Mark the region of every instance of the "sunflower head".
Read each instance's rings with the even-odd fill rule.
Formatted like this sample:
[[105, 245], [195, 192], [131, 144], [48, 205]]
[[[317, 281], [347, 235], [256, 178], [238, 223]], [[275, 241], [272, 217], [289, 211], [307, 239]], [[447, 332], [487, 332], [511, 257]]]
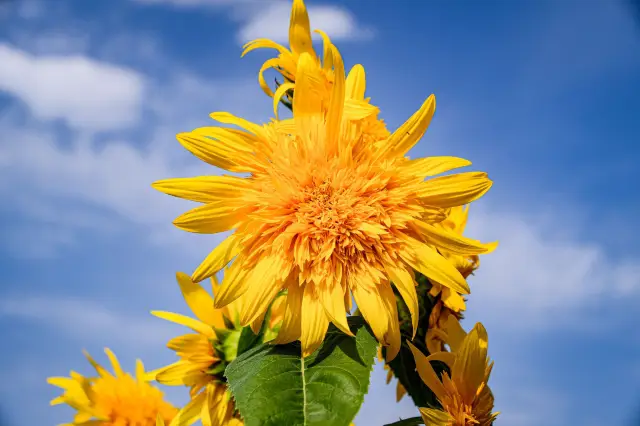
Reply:
[[[183, 297], [197, 319], [175, 313], [160, 311], [151, 312], [156, 316], [186, 326], [194, 332], [171, 339], [166, 346], [176, 352], [180, 360], [151, 373], [156, 380], [164, 385], [185, 386], [190, 388], [191, 401], [179, 413], [183, 418], [188, 416], [194, 420], [203, 419], [203, 424], [215, 424], [223, 426], [241, 424], [226, 386], [224, 375], [225, 368], [237, 355], [242, 328], [239, 323], [237, 304], [231, 304], [221, 309], [214, 309], [214, 298], [199, 284], [193, 282], [189, 276], [183, 273], [178, 273], [177, 278]], [[214, 275], [211, 280], [213, 296], [218, 290], [219, 285]]]
[[[433, 391], [441, 405], [441, 409], [427, 408], [419, 408], [425, 424], [437, 426], [490, 426], [499, 413], [493, 413], [494, 398], [488, 386], [488, 382], [493, 363], [489, 361], [487, 354], [488, 348], [488, 335], [482, 324], [477, 323], [469, 334], [465, 335], [460, 344], [453, 352], [437, 352], [427, 356], [422, 353], [409, 342], [409, 346], [413, 353], [420, 378]], [[450, 367], [450, 373], [444, 372], [440, 379], [429, 362], [436, 360], [445, 362]]]
[[84, 353], [97, 372], [97, 377], [86, 377], [72, 371], [69, 377], [52, 377], [47, 380], [50, 384], [60, 387], [64, 390], [63, 394], [51, 401], [51, 405], [62, 404], [67, 404], [77, 411], [73, 421], [72, 425], [98, 424], [103, 425], [125, 425], [156, 426], [157, 418], [168, 425], [176, 417], [179, 411], [165, 400], [161, 391], [148, 383], [149, 378], [141, 361], [137, 361], [135, 377], [123, 371], [115, 355], [108, 349], [104, 349], [113, 366], [113, 374], [96, 362], [87, 352]]

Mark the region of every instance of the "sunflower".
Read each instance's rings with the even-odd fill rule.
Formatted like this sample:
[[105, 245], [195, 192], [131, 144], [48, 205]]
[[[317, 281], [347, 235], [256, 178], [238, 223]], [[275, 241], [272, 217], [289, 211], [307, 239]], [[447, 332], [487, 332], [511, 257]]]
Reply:
[[[443, 409], [425, 408], [419, 408], [425, 424], [436, 426], [491, 426], [499, 413], [493, 413], [494, 398], [490, 389], [487, 384], [493, 364], [487, 357], [488, 345], [488, 334], [481, 323], [477, 323], [469, 334], [465, 336], [458, 347], [451, 352], [438, 352], [427, 357], [409, 342], [409, 346], [413, 353], [420, 378], [434, 392]], [[446, 362], [450, 367], [451, 373], [443, 372], [441, 380], [430, 364], [431, 359]]]
[[109, 426], [133, 425], [142, 426], [155, 426], [158, 418], [167, 424], [176, 425], [183, 425], [192, 423], [188, 416], [178, 416], [178, 409], [164, 400], [162, 392], [147, 382], [148, 378], [141, 360], [137, 361], [135, 378], [123, 371], [116, 357], [110, 349], [104, 349], [111, 362], [114, 374], [112, 374], [96, 362], [86, 351], [85, 355], [97, 372], [99, 377], [85, 377], [76, 372], [72, 371], [69, 377], [48, 377], [48, 383], [63, 389], [65, 393], [51, 401], [51, 405], [67, 404], [77, 411], [73, 421], [63, 426], [82, 425]]
[[[223, 375], [225, 366], [236, 357], [240, 329], [237, 325], [237, 315], [232, 306], [221, 309], [214, 309], [213, 298], [200, 285], [195, 283], [185, 273], [177, 273], [177, 280], [185, 300], [198, 320], [175, 313], [160, 311], [151, 312], [156, 316], [188, 327], [196, 332], [177, 337], [169, 341], [167, 346], [176, 352], [181, 360], [151, 373], [158, 382], [167, 385], [180, 386], [185, 385], [190, 387], [191, 401], [181, 410], [180, 414], [201, 420], [204, 426], [230, 426], [243, 424], [238, 417]], [[213, 277], [212, 289], [215, 296], [218, 285]]]
[[247, 178], [227, 175], [170, 179], [156, 182], [153, 186], [162, 192], [205, 204], [178, 217], [173, 223], [181, 229], [198, 234], [236, 230], [208, 255], [191, 277], [197, 282], [213, 275], [234, 259], [226, 274], [214, 304], [220, 308], [242, 297], [240, 325], [250, 324], [262, 315], [279, 292], [287, 290], [286, 310], [276, 343], [301, 340], [303, 356], [309, 355], [322, 343], [330, 321], [350, 336], [346, 315], [351, 307], [351, 294], [379, 341], [388, 348], [386, 357], [393, 360], [401, 345], [396, 303], [390, 282], [394, 283], [411, 311], [414, 331], [417, 325], [418, 302], [413, 269], [461, 294], [469, 293], [468, 285], [458, 270], [433, 247], [464, 255], [485, 253], [488, 246], [434, 226], [446, 217], [447, 209], [471, 202], [485, 194], [492, 184], [485, 173], [470, 172], [424, 179], [471, 163], [456, 157], [434, 157], [411, 160], [405, 156], [426, 131], [435, 110], [435, 98], [432, 94], [414, 115], [380, 144], [364, 143], [360, 126], [343, 118], [346, 84], [342, 60], [337, 50], [331, 49], [335, 76], [329, 110], [325, 110], [317, 84], [321, 81], [313, 57], [305, 52], [300, 55], [296, 72], [296, 93], [293, 105], [294, 127], [285, 133], [272, 125], [258, 125], [226, 113], [212, 113], [211, 118], [241, 128], [206, 127], [176, 136], [185, 148], [204, 161], [232, 172], [248, 173]]

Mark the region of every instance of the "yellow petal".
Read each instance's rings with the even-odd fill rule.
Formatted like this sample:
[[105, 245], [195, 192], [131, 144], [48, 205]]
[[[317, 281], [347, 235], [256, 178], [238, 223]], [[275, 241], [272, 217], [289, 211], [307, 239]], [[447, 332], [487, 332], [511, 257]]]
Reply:
[[113, 370], [116, 376], [117, 377], [121, 376], [124, 374], [119, 362], [117, 358], [113, 352], [108, 348], [105, 348], [104, 350], [110, 361], [112, 365]]
[[186, 362], [180, 361], [168, 366], [157, 373], [156, 380], [160, 383], [167, 385], [185, 385], [189, 383], [189, 379], [191, 379], [195, 376], [201, 375], [204, 373], [200, 370], [203, 368], [208, 368], [206, 364], [199, 365], [198, 363], [192, 362]]
[[312, 292], [311, 285], [306, 285], [302, 299], [301, 341], [302, 351], [302, 356], [306, 357], [310, 355], [322, 344], [328, 328], [329, 320], [321, 303]]
[[379, 113], [379, 108], [365, 101], [356, 100], [352, 99], [346, 99], [345, 102], [343, 115], [345, 119], [356, 121], [364, 119], [375, 115]]
[[333, 57], [331, 51], [333, 45], [328, 35], [322, 30], [317, 29], [313, 31], [320, 35], [323, 40], [323, 69], [328, 72], [333, 66]]
[[194, 319], [183, 315], [175, 313], [163, 311], [151, 311], [151, 314], [159, 318], [185, 326], [211, 339], [217, 339], [212, 327], [204, 323]]
[[[282, 282], [276, 275], [278, 272], [275, 265], [267, 265], [266, 269], [261, 269], [260, 272], [250, 274], [246, 279], [249, 283], [247, 290], [240, 298], [242, 299], [242, 308], [240, 312], [240, 325], [247, 326], [267, 310], [277, 294], [281, 290]], [[266, 258], [271, 262], [275, 263], [277, 259], [271, 258]]]
[[83, 353], [87, 359], [101, 377], [108, 377], [112, 375], [94, 360], [89, 353], [85, 350], [83, 350]]
[[215, 309], [213, 298], [198, 284], [194, 283], [188, 275], [178, 271], [176, 278], [181, 290], [183, 296], [187, 304], [197, 318], [201, 321], [210, 326], [218, 328], [225, 328], [224, 320], [221, 312]]
[[391, 134], [383, 146], [381, 153], [389, 157], [394, 156], [403, 156], [420, 140], [426, 131], [435, 112], [436, 103], [434, 95], [431, 95], [423, 104], [420, 109], [399, 128]]
[[344, 64], [341, 55], [335, 46], [331, 46], [334, 68], [334, 81], [331, 95], [329, 108], [326, 120], [326, 136], [328, 141], [333, 142], [333, 149], [329, 149], [329, 154], [336, 153], [338, 146], [338, 142], [340, 139], [340, 133], [345, 101], [345, 75]]
[[450, 288], [462, 294], [469, 294], [470, 290], [466, 280], [454, 266], [442, 256], [429, 246], [411, 238], [407, 240], [407, 248], [399, 253], [402, 258], [414, 269], [443, 286]]
[[435, 409], [425, 408], [418, 408], [421, 414], [425, 425], [434, 426], [446, 426], [451, 425], [454, 420], [449, 414], [443, 411]]
[[236, 116], [227, 112], [215, 112], [210, 114], [211, 118], [221, 123], [234, 125], [241, 128], [254, 135], [260, 138], [265, 138], [265, 132], [262, 126], [254, 123], [242, 118]]
[[152, 184], [153, 188], [166, 194], [193, 201], [205, 203], [209, 203], [223, 201], [228, 199], [241, 197], [250, 186], [250, 182], [246, 179], [230, 176], [199, 176], [201, 177], [183, 178], [176, 178], [157, 181]]
[[276, 119], [278, 119], [278, 107], [283, 96], [290, 90], [295, 88], [295, 83], [282, 83], [278, 88], [273, 96], [273, 108]]
[[388, 330], [389, 321], [388, 316], [389, 315], [379, 293], [376, 285], [369, 286], [365, 287], [361, 285], [352, 286], [352, 291], [359, 310], [362, 315], [371, 328], [378, 341], [382, 343], [385, 341], [385, 336]]
[[209, 234], [223, 232], [235, 228], [245, 217], [250, 208], [234, 206], [227, 203], [217, 202], [201, 206], [191, 210], [183, 214], [174, 220], [173, 224], [178, 228], [189, 232]]
[[245, 56], [248, 53], [253, 50], [261, 48], [271, 48], [276, 49], [279, 53], [284, 54], [289, 52], [287, 48], [269, 39], [262, 38], [251, 41], [247, 43], [243, 46], [243, 51], [241, 57]]
[[[269, 87], [264, 77], [264, 73], [267, 69], [272, 68], [277, 68], [282, 66], [282, 60], [279, 58], [273, 58], [264, 62], [259, 71], [259, 75], [258, 77], [260, 86], [263, 90], [268, 96], [274, 96], [273, 92]], [[276, 116], [277, 119], [277, 113]]]
[[158, 412], [156, 419], [156, 426], [165, 426], [164, 420], [163, 419], [159, 413]]
[[446, 392], [444, 387], [438, 376], [424, 354], [421, 353], [411, 342], [407, 341], [409, 347], [413, 354], [419, 376], [425, 384], [436, 396], [441, 401], [445, 398]]
[[136, 362], [136, 378], [139, 384], [140, 383], [144, 383], [148, 381], [147, 378], [144, 368], [144, 366], [143, 362], [139, 359], [137, 359]]
[[[219, 309], [234, 301], [247, 291], [250, 283], [246, 278], [252, 271], [244, 267], [242, 259], [236, 259], [226, 271], [222, 283], [216, 293], [214, 301], [215, 307]], [[265, 259], [262, 259], [256, 264], [255, 269], [265, 270], [269, 266]]]
[[200, 416], [206, 395], [204, 392], [202, 392], [196, 396], [185, 406], [180, 410], [171, 422], [169, 426], [188, 426], [194, 423]]
[[303, 0], [294, 0], [293, 2], [290, 21], [289, 32], [289, 41], [292, 52], [299, 55], [305, 53], [315, 55], [312, 45], [309, 17], [305, 6]]
[[400, 166], [399, 171], [404, 174], [423, 178], [447, 172], [454, 169], [468, 166], [472, 164], [470, 161], [462, 158], [446, 156], [437, 156], [433, 157], [429, 157], [410, 160]]
[[453, 254], [468, 255], [484, 254], [492, 252], [497, 246], [498, 242], [486, 243], [481, 243], [480, 241], [467, 238], [452, 231], [443, 229], [422, 221], [416, 221], [412, 223], [424, 237], [427, 243], [436, 247], [441, 248]]
[[452, 352], [458, 352], [461, 347], [464, 340], [467, 334], [461, 326], [457, 318], [453, 315], [449, 315], [445, 324], [444, 328], [447, 334], [447, 342]]
[[441, 299], [445, 306], [455, 312], [458, 312], [466, 310], [466, 305], [463, 297], [455, 291], [445, 287], [442, 291]]
[[467, 204], [479, 198], [487, 192], [492, 187], [492, 182], [488, 177], [486, 173], [478, 172], [468, 172], [434, 178], [422, 183], [418, 195], [421, 202], [425, 204], [441, 207], [453, 207]]
[[397, 383], [396, 392], [396, 402], [400, 402], [404, 395], [407, 393], [405, 387], [399, 382]]
[[300, 136], [305, 136], [305, 129], [299, 127], [300, 123], [300, 119], [310, 115], [316, 115], [322, 113], [322, 87], [324, 83], [324, 78], [313, 57], [307, 53], [303, 53], [298, 60], [296, 75], [296, 85], [295, 94], [293, 102], [293, 115], [295, 119], [297, 131]]
[[334, 325], [344, 333], [350, 336], [354, 336], [349, 327], [347, 320], [346, 311], [344, 301], [344, 294], [345, 292], [340, 285], [332, 285], [318, 290], [320, 294], [321, 299], [325, 312]]
[[412, 337], [414, 337], [417, 330], [419, 315], [419, 309], [418, 298], [416, 290], [416, 282], [409, 272], [404, 268], [389, 264], [386, 264], [385, 268], [391, 280], [400, 293], [405, 303], [409, 309], [411, 316], [413, 331]]
[[485, 370], [487, 363], [488, 341], [488, 336], [484, 326], [480, 323], [476, 323], [473, 329], [464, 339], [459, 349], [456, 353], [456, 359], [452, 369], [452, 378], [465, 403], [471, 404], [475, 397], [477, 392], [485, 378]]
[[192, 281], [199, 282], [209, 277], [211, 277], [226, 266], [242, 249], [239, 239], [235, 235], [231, 235], [219, 244], [203, 261], [192, 274]]
[[364, 68], [361, 64], [357, 64], [352, 67], [349, 73], [346, 80], [346, 96], [351, 99], [358, 100], [364, 100], [365, 96], [366, 84], [366, 76]]
[[378, 286], [380, 296], [381, 296], [386, 309], [389, 322], [388, 329], [385, 339], [388, 346], [386, 350], [386, 361], [389, 362], [395, 358], [399, 352], [401, 347], [401, 335], [397, 311], [397, 301], [390, 284], [382, 285]]
[[191, 132], [177, 134], [176, 138], [182, 146], [198, 158], [203, 161], [214, 166], [227, 170], [236, 172], [251, 171], [251, 169], [242, 168], [234, 159], [234, 152], [227, 146], [219, 141], [215, 141], [204, 136], [195, 134]]
[[286, 302], [284, 317], [278, 335], [275, 340], [275, 343], [280, 344], [284, 344], [292, 342], [299, 339], [301, 335], [301, 314], [302, 304], [303, 288], [299, 286], [297, 282], [290, 282], [293, 280], [289, 280]]

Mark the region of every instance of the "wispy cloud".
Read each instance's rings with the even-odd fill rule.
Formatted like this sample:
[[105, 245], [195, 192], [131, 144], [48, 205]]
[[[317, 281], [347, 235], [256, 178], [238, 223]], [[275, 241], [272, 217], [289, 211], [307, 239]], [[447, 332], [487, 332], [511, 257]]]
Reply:
[[46, 56], [38, 57], [2, 42], [0, 46], [0, 61], [3, 65], [0, 71], [0, 90], [7, 92], [21, 99], [30, 109], [36, 117], [45, 120], [61, 119], [74, 128], [89, 130], [99, 130], [126, 127], [137, 123], [144, 90], [144, 80], [141, 75], [134, 71], [81, 56]]
[[90, 343], [96, 341], [116, 341], [140, 344], [152, 344], [161, 347], [170, 336], [172, 331], [164, 321], [145, 314], [133, 316], [108, 309], [104, 305], [91, 300], [75, 298], [63, 298], [54, 296], [22, 297], [5, 297], [0, 302], [0, 317], [17, 321], [30, 321], [59, 333]]

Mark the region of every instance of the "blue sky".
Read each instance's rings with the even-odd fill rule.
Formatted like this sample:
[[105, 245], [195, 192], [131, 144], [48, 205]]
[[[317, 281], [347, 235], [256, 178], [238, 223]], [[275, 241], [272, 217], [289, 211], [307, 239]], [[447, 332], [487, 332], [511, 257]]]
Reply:
[[[497, 426], [629, 425], [640, 408], [640, 340], [636, 299], [640, 293], [640, 248], [635, 239], [640, 230], [640, 167], [640, 29], [626, 3], [602, 0], [578, 1], [363, 1], [324, 2], [309, 0], [312, 25], [326, 30], [339, 47], [348, 65], [362, 63], [367, 71], [368, 93], [393, 129], [405, 120], [431, 92], [436, 94], [439, 107], [428, 133], [410, 155], [455, 155], [471, 159], [474, 169], [487, 171], [496, 183], [487, 196], [472, 208], [468, 235], [485, 240], [500, 240], [500, 249], [485, 258], [473, 281], [465, 328], [483, 320], [490, 334], [490, 354], [496, 362], [491, 382], [501, 414]], [[182, 330], [147, 314], [153, 308], [187, 313], [174, 280], [175, 271], [191, 271], [220, 237], [186, 234], [171, 227], [171, 220], [188, 207], [185, 203], [153, 192], [148, 183], [165, 177], [199, 175], [213, 172], [181, 149], [173, 135], [208, 123], [209, 112], [225, 110], [260, 122], [270, 118], [271, 102], [257, 87], [256, 70], [269, 53], [260, 51], [240, 59], [241, 43], [251, 37], [285, 38], [290, 5], [276, 1], [184, 0], [56, 1], [0, 2], [0, 271], [0, 333], [4, 339], [0, 355], [0, 419], [9, 426], [52, 425], [70, 420], [71, 411], [46, 405], [57, 391], [45, 383], [46, 376], [90, 371], [80, 351], [84, 347], [104, 361], [101, 348], [109, 345], [128, 367], [140, 356], [151, 369], [174, 360], [164, 343]], [[393, 386], [385, 386], [379, 365], [372, 376], [371, 390], [355, 422], [360, 425], [378, 425], [417, 413], [408, 400], [395, 404]], [[183, 389], [167, 389], [167, 395], [176, 405], [187, 401]]]

